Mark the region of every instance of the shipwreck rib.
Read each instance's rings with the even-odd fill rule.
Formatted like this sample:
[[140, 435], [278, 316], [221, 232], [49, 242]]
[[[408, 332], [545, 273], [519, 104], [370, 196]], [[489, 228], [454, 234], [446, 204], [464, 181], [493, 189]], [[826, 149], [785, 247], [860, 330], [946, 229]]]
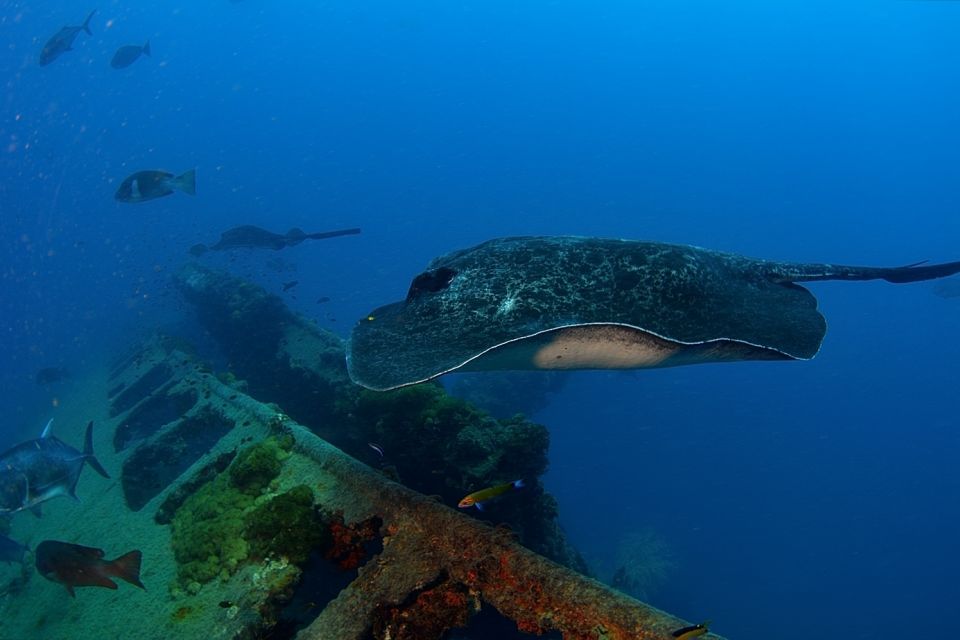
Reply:
[[[384, 550], [362, 568], [358, 577], [326, 607], [312, 625], [297, 636], [298, 640], [358, 640], [369, 637], [370, 629], [384, 604], [399, 604], [441, 579], [446, 590], [451, 582], [466, 587], [469, 593], [515, 621], [520, 629], [537, 634], [558, 629], [567, 640], [593, 639], [622, 640], [633, 639], [672, 640], [671, 632], [689, 623], [629, 597], [547, 559], [517, 544], [507, 530], [494, 528], [392, 482], [302, 428], [293, 427], [299, 451], [319, 464], [323, 470], [344, 484], [346, 501], [339, 505], [354, 521], [378, 515], [383, 521]], [[460, 604], [456, 598], [448, 598], [451, 617]], [[709, 633], [704, 638], [720, 637]]]

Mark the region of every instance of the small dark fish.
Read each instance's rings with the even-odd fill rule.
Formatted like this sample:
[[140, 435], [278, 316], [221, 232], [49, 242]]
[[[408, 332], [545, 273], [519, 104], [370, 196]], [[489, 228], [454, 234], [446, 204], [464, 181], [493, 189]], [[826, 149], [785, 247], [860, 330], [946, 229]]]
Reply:
[[293, 280], [295, 281], [291, 281], [283, 283], [282, 287], [282, 291], [285, 292], [293, 288], [298, 285], [299, 281]]
[[47, 385], [65, 380], [70, 377], [70, 376], [67, 370], [61, 367], [46, 367], [38, 371], [35, 376], [36, 385]]
[[687, 626], [676, 630], [671, 633], [672, 637], [678, 640], [687, 640], [704, 635], [708, 632], [708, 626], [711, 621], [706, 621], [699, 624]]
[[25, 553], [29, 550], [26, 546], [19, 543], [4, 535], [0, 534], [0, 562], [11, 563], [23, 563]]
[[111, 561], [104, 560], [104, 550], [65, 542], [46, 540], [38, 545], [35, 553], [37, 570], [46, 578], [64, 585], [71, 596], [75, 596], [74, 587], [98, 586], [117, 590], [117, 584], [110, 578], [119, 578], [143, 589], [146, 589], [139, 577], [142, 557], [141, 551], [133, 550]]
[[85, 31], [88, 35], [92, 35], [89, 25], [90, 21], [97, 11], [93, 10], [88, 16], [82, 25], [78, 26], [64, 26], [53, 36], [47, 42], [40, 53], [39, 62], [40, 66], [45, 66], [49, 64], [65, 52], [72, 50], [72, 45], [80, 31]]
[[142, 55], [151, 56], [150, 44], [148, 40], [143, 46], [135, 45], [129, 45], [121, 47], [116, 51], [111, 61], [111, 67], [118, 69], [126, 68], [132, 64]]
[[177, 189], [191, 196], [196, 194], [196, 170], [192, 169], [179, 176], [167, 172], [151, 170], [137, 172], [127, 177], [121, 184], [115, 194], [115, 199], [122, 202], [131, 203], [143, 202], [170, 195]]
[[379, 445], [370, 441], [367, 446], [372, 449], [378, 454], [381, 459], [385, 458], [385, 452], [383, 448]]
[[189, 253], [194, 256], [197, 257], [201, 256], [207, 252], [208, 248], [203, 243], [199, 243], [194, 245], [189, 249]]
[[253, 225], [243, 225], [229, 229], [222, 233], [220, 240], [209, 248], [213, 250], [224, 250], [242, 248], [266, 248], [276, 250], [295, 246], [308, 239], [323, 239], [347, 235], [359, 234], [361, 230], [356, 228], [308, 234], [297, 228], [292, 228], [285, 234], [277, 234]]
[[321, 304], [325, 303], [330, 302], [330, 298], [326, 296], [321, 296], [316, 302], [316, 304]]
[[933, 290], [935, 295], [944, 298], [951, 298], [960, 297], [960, 278], [951, 278], [949, 279], [941, 280], [935, 284]]
[[44, 429], [40, 438], [21, 443], [0, 454], [0, 513], [14, 513], [28, 508], [39, 516], [41, 503], [61, 495], [68, 495], [76, 499], [75, 488], [84, 464], [88, 464], [104, 478], [110, 477], [94, 456], [92, 440], [92, 421], [87, 425], [83, 452], [76, 450], [51, 434], [52, 419]]

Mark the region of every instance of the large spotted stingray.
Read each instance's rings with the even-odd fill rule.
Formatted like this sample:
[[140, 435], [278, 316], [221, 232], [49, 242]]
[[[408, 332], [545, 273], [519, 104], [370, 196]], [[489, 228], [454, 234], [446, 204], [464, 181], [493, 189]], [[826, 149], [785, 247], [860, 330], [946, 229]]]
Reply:
[[355, 382], [370, 389], [387, 390], [423, 382], [449, 372], [515, 369], [617, 369], [662, 367], [719, 361], [810, 359], [818, 352], [827, 327], [813, 294], [796, 282], [824, 280], [883, 280], [902, 283], [940, 278], [960, 272], [960, 262], [885, 268], [766, 261], [689, 246], [641, 241], [575, 237], [514, 237], [497, 239], [435, 259], [424, 272], [415, 277], [405, 300], [378, 308], [354, 326], [347, 355], [349, 373]]

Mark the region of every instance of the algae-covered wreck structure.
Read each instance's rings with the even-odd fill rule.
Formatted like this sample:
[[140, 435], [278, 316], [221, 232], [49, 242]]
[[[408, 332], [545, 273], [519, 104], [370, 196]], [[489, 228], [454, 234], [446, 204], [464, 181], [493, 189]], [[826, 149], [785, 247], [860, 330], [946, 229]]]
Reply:
[[[63, 401], [64, 421], [79, 425], [95, 421], [97, 454], [112, 479], [84, 473], [80, 480], [83, 503], [58, 500], [39, 521], [21, 513], [8, 523], [12, 535], [33, 545], [44, 539], [71, 536], [75, 542], [105, 548], [108, 555], [135, 547], [143, 552], [141, 578], [148, 591], [85, 589], [72, 600], [62, 588], [37, 576], [28, 565], [0, 567], [0, 588], [18, 597], [0, 599], [0, 638], [204, 638], [329, 640], [560, 637], [571, 639], [669, 639], [691, 624], [637, 601], [588, 577], [586, 565], [558, 527], [558, 503], [538, 482], [547, 467], [548, 431], [522, 417], [498, 419], [430, 383], [385, 393], [363, 389], [349, 382], [341, 339], [293, 313], [262, 288], [223, 273], [188, 264], [174, 281], [220, 352], [212, 364], [183, 339], [157, 335], [131, 349]], [[522, 501], [501, 501], [492, 516], [455, 509], [464, 494], [514, 477], [528, 480]]]

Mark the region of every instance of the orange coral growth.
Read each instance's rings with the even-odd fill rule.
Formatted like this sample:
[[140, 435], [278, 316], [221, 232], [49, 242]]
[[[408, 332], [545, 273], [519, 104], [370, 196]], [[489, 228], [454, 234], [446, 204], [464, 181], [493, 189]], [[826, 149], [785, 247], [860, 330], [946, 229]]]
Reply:
[[329, 525], [333, 543], [324, 556], [328, 559], [336, 562], [341, 569], [346, 570], [357, 569], [365, 557], [366, 553], [364, 545], [377, 537], [382, 522], [381, 518], [373, 517], [359, 522], [348, 524], [344, 523], [342, 512], [337, 512], [333, 516]]

